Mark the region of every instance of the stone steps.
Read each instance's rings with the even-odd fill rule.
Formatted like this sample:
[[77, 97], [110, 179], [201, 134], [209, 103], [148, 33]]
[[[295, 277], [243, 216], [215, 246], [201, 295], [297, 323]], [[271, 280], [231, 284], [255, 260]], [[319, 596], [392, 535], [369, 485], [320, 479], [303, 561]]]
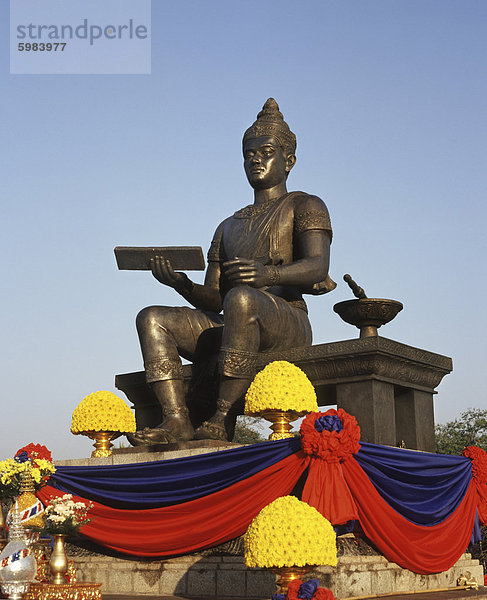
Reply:
[[[193, 553], [193, 555], [157, 561], [141, 561], [103, 556], [91, 556], [73, 557], [78, 571], [78, 580], [102, 583], [103, 596], [113, 594], [130, 594], [131, 596], [158, 597], [176, 596], [198, 598], [245, 598], [249, 599], [270, 598], [276, 590], [275, 576], [265, 569], [246, 569], [242, 556], [207, 556]], [[337, 598], [344, 599], [350, 597], [407, 592], [412, 591], [421, 592], [441, 588], [454, 587], [459, 576], [469, 572], [479, 584], [483, 583], [483, 569], [478, 560], [473, 560], [469, 554], [464, 554], [458, 562], [446, 572], [430, 575], [418, 575], [389, 562], [383, 556], [343, 555], [338, 557], [338, 566], [334, 568], [327, 566], [317, 567], [307, 574], [306, 578], [318, 578], [322, 586], [331, 589]]]
[[[375, 600], [487, 600], [487, 588], [483, 587], [478, 590], [457, 590], [426, 592], [410, 594], [398, 594], [377, 596]], [[187, 597], [175, 596], [143, 596], [144, 600], [187, 600]], [[123, 595], [103, 594], [103, 600], [131, 600], [135, 597], [132, 595]], [[234, 597], [230, 598], [220, 597], [214, 597], [214, 600], [244, 600]], [[192, 600], [202, 600], [204, 598], [192, 597]], [[269, 600], [267, 597], [265, 600]]]

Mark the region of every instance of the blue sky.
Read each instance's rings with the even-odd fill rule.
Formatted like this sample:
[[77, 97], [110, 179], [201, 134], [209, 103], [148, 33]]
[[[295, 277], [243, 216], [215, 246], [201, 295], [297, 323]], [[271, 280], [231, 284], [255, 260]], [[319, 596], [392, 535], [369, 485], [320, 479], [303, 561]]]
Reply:
[[359, 331], [339, 320], [332, 305], [352, 296], [341, 276], [350, 272], [370, 296], [402, 300], [405, 310], [379, 333], [388, 338], [453, 357], [455, 370], [439, 386], [435, 404], [437, 422], [453, 419], [468, 407], [485, 408], [486, 249], [487, 3], [474, 0], [384, 0], [224, 1], [152, 0], [152, 75], [9, 75], [9, 8], [6, 0], [0, 3], [1, 48], [0, 58], [1, 160], [2, 332], [0, 457], [7, 457], [29, 441], [48, 444], [57, 459], [89, 455], [89, 441], [69, 434], [71, 411], [84, 396], [99, 389], [114, 390], [114, 375], [143, 368], [133, 319], [142, 306], [179, 303], [176, 293], [158, 284], [147, 272], [117, 271], [113, 253], [115, 245], [201, 245], [206, 251], [214, 229], [222, 219], [253, 200], [241, 162], [241, 136], [269, 96], [275, 97], [298, 140], [297, 163], [287, 186], [319, 195], [328, 205], [334, 229], [330, 273], [340, 286], [331, 294], [309, 300], [315, 343], [355, 338]]

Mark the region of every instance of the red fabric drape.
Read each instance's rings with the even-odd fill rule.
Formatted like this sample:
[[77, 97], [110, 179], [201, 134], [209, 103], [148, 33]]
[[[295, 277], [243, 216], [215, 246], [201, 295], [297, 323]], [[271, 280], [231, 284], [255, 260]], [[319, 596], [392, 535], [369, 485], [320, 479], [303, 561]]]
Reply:
[[319, 458], [315, 459], [311, 458], [308, 476], [302, 494], [302, 500], [314, 507], [326, 518], [333, 524], [343, 524], [350, 520], [357, 519], [358, 515], [356, 506], [349, 488], [344, 478], [342, 468], [342, 463], [334, 462], [336, 463], [326, 462]]
[[[94, 520], [82, 529], [83, 535], [102, 545], [124, 553], [142, 556], [168, 556], [188, 553], [219, 544], [243, 534], [252, 520], [262, 508], [278, 497], [289, 494], [307, 466], [307, 459], [299, 452], [290, 456], [253, 476], [216, 493], [189, 502], [156, 509], [136, 510], [114, 509], [95, 502], [90, 514]], [[51, 496], [61, 496], [65, 493], [46, 485], [37, 495], [46, 504]]]
[[479, 482], [475, 480], [475, 485], [477, 490], [478, 498], [478, 502], [477, 506], [478, 514], [480, 520], [482, 524], [487, 525], [487, 485]]
[[331, 409], [325, 412], [314, 412], [307, 415], [300, 427], [302, 451], [311, 458], [308, 476], [302, 494], [302, 500], [314, 507], [334, 525], [343, 524], [358, 517], [357, 510], [349, 488], [344, 479], [342, 469], [342, 464], [351, 459], [354, 454], [360, 450], [360, 428], [355, 418], [341, 408], [337, 410]]
[[[190, 553], [225, 542], [244, 533], [251, 521], [262, 508], [278, 497], [289, 494], [308, 465], [309, 472], [302, 498], [336, 525], [357, 517], [366, 535], [388, 559], [414, 572], [424, 574], [435, 573], [447, 570], [456, 562], [468, 546], [474, 525], [476, 510], [482, 522], [487, 522], [487, 487], [482, 473], [473, 478], [464, 497], [454, 512], [438, 524], [430, 526], [418, 525], [409, 521], [383, 499], [352, 453], [342, 462], [325, 460], [299, 451], [246, 479], [217, 492], [198, 499], [157, 509], [129, 510], [115, 509], [95, 502], [91, 513], [93, 521], [82, 529], [84, 535], [102, 545], [124, 553], [138, 556], [159, 557]], [[65, 493], [47, 485], [37, 495], [45, 503], [53, 496], [60, 496]]]
[[475, 485], [471, 483], [462, 501], [454, 513], [440, 523], [429, 527], [414, 524], [403, 517], [382, 499], [356, 460], [353, 458], [343, 463], [343, 473], [357, 506], [360, 523], [366, 535], [387, 558], [403, 567], [420, 574], [430, 574], [444, 571], [450, 568], [467, 548], [473, 529], [477, 505], [477, 491]]
[[461, 453], [472, 460], [472, 473], [478, 493], [478, 512], [479, 518], [482, 523], [487, 525], [487, 452], [476, 446], [467, 446]]

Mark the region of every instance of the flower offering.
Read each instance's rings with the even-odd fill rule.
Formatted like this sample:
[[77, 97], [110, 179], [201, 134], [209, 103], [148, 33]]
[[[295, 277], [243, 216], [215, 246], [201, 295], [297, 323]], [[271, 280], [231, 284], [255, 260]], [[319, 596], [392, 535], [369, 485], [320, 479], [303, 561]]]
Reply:
[[342, 462], [360, 450], [360, 428], [354, 416], [341, 409], [330, 409], [324, 413], [315, 412], [308, 415], [303, 421], [300, 428], [302, 439], [302, 448], [304, 453], [329, 462]]
[[336, 599], [332, 591], [326, 588], [319, 587], [319, 579], [310, 579], [304, 582], [300, 579], [296, 579], [289, 582], [287, 594], [277, 593], [272, 596], [272, 600], [336, 600]]
[[72, 494], [66, 494], [60, 497], [56, 497], [51, 499], [45, 509], [46, 519], [45, 531], [50, 534], [63, 534], [72, 535], [78, 533], [79, 529], [91, 521], [88, 515], [89, 511], [94, 505], [90, 502], [74, 501]]
[[262, 509], [251, 523], [245, 535], [244, 541], [245, 551], [245, 562], [248, 567], [261, 567], [265, 568], [313, 565], [322, 565], [326, 564], [336, 566], [337, 562], [336, 537], [335, 532], [330, 522], [326, 519], [314, 508], [292, 496], [284, 496], [277, 499]]
[[81, 401], [75, 409], [72, 416], [71, 431], [74, 434], [80, 434], [91, 431], [109, 431], [125, 433], [135, 432], [136, 427], [134, 414], [127, 404], [120, 398], [114, 394], [108, 391], [98, 391], [87, 396]]
[[19, 494], [20, 488], [21, 476], [24, 472], [30, 474], [34, 482], [34, 487], [37, 490], [47, 483], [50, 476], [56, 470], [52, 462], [51, 452], [44, 445], [30, 443], [26, 446], [18, 450], [14, 458], [9, 458], [0, 462], [0, 496], [5, 497], [14, 497]]
[[245, 414], [258, 416], [258, 414], [266, 410], [294, 411], [300, 413], [306, 413], [318, 410], [316, 395], [314, 388], [304, 372], [296, 366], [286, 361], [274, 361], [268, 365], [256, 375], [246, 394]]

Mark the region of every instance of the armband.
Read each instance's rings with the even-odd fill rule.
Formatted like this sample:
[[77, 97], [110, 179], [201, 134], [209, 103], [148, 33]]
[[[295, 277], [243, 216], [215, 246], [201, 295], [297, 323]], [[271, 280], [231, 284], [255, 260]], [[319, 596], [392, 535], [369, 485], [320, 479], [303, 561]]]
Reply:
[[332, 230], [329, 215], [323, 211], [312, 210], [306, 211], [296, 216], [294, 228], [297, 233], [301, 233], [308, 230], [325, 230], [330, 232], [330, 235]]
[[280, 272], [278, 267], [273, 265], [267, 267], [268, 271], [270, 286], [274, 286], [279, 284], [280, 280]]

